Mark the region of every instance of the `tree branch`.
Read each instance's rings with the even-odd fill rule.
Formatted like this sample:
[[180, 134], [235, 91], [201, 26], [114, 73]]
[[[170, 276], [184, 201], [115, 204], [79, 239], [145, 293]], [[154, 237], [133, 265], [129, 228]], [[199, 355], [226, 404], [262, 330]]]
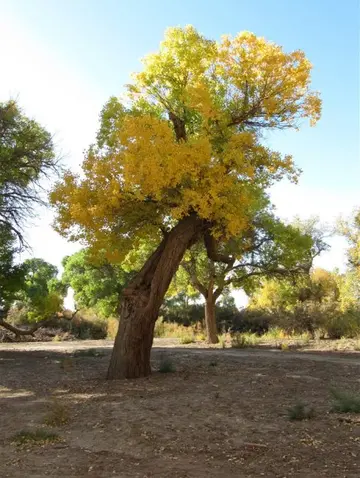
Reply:
[[44, 326], [49, 323], [56, 318], [63, 318], [70, 321], [73, 319], [79, 310], [77, 308], [70, 317], [66, 317], [64, 314], [50, 317], [34, 324], [31, 328], [25, 329], [19, 328], [7, 322], [2, 318], [0, 316], [0, 325], [6, 329], [12, 332], [17, 336], [32, 335], [40, 328]]
[[204, 235], [204, 242], [208, 257], [213, 261], [216, 262], [222, 262], [226, 264], [233, 265], [235, 261], [236, 260], [232, 257], [225, 254], [220, 253], [217, 248], [217, 245], [215, 240], [209, 231], [206, 231]]

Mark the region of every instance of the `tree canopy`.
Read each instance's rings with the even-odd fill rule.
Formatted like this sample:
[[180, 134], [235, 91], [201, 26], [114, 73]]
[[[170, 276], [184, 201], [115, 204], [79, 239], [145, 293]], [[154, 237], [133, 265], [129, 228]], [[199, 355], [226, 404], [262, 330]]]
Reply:
[[101, 123], [96, 144], [90, 147], [84, 158], [82, 175], [67, 172], [51, 193], [50, 200], [56, 211], [55, 227], [64, 236], [72, 240], [80, 240], [93, 251], [105, 251], [110, 262], [120, 261], [143, 240], [156, 243], [157, 247], [125, 290], [121, 306], [121, 319], [108, 373], [109, 378], [139, 377], [150, 374], [150, 356], [155, 322], [165, 295], [185, 253], [192, 245], [203, 239], [207, 254], [213, 261], [229, 263], [234, 259], [218, 252], [224, 242], [248, 234], [254, 215], [269, 203], [267, 189], [284, 176], [295, 182], [299, 173], [291, 157], [272, 150], [262, 143], [263, 130], [298, 128], [299, 120], [307, 118], [312, 126], [320, 118], [321, 102], [318, 94], [310, 89], [311, 65], [302, 51], [287, 53], [279, 46], [246, 31], [233, 37], [224, 37], [218, 42], [206, 39], [192, 27], [168, 29], [158, 52], [145, 58], [143, 71], [135, 74], [122, 102], [112, 97], [101, 113]]
[[166, 229], [191, 212], [209, 224], [213, 237], [227, 238], [241, 234], [247, 227], [254, 211], [264, 199], [264, 190], [285, 175], [295, 181], [298, 173], [290, 155], [283, 156], [261, 144], [261, 129], [297, 128], [299, 119], [308, 117], [312, 125], [319, 119], [321, 103], [318, 94], [310, 89], [310, 63], [301, 51], [286, 53], [278, 46], [246, 31], [234, 37], [223, 37], [220, 42], [208, 41], [192, 27], [168, 29], [158, 52], [145, 58], [143, 71], [135, 75], [126, 98], [122, 103], [112, 98], [103, 110], [97, 145], [88, 151], [83, 164], [83, 176], [67, 172], [50, 197], [57, 210], [56, 229], [70, 239], [83, 241], [96, 249], [106, 249], [112, 260], [120, 258], [143, 237], [156, 237], [160, 229]]
[[119, 301], [123, 289], [132, 274], [119, 265], [113, 265], [105, 260], [94, 262], [86, 249], [84, 249], [74, 254], [64, 258], [63, 262], [64, 272], [62, 276], [62, 281], [64, 285], [69, 286], [74, 290], [74, 295], [75, 303], [77, 308], [94, 308], [101, 317], [107, 317], [118, 314]]
[[44, 203], [44, 198], [41, 194], [41, 180], [57, 169], [57, 161], [55, 157], [53, 141], [51, 135], [40, 124], [24, 115], [16, 102], [11, 100], [5, 103], [0, 103], [0, 226], [10, 228], [20, 241], [24, 245], [23, 229], [24, 221], [30, 218], [34, 212], [34, 204]]

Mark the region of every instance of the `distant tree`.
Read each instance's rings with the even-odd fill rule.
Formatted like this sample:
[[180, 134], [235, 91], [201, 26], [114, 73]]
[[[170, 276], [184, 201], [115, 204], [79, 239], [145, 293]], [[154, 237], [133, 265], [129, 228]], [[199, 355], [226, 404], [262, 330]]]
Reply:
[[16, 238], [11, 228], [7, 225], [3, 225], [0, 229], [0, 324], [6, 317], [10, 308], [16, 297], [17, 292], [24, 285], [25, 277], [25, 269], [24, 265], [15, 264], [15, 256], [18, 251], [16, 244]]
[[62, 277], [63, 284], [73, 289], [75, 302], [77, 308], [92, 308], [101, 316], [105, 318], [111, 316], [118, 316], [118, 311], [119, 303], [123, 289], [129, 280], [132, 274], [119, 265], [114, 265], [105, 259], [98, 257], [96, 261], [85, 248], [84, 249], [70, 256], [65, 257], [62, 263], [64, 270]]
[[35, 121], [24, 115], [16, 102], [11, 100], [0, 104], [0, 227], [10, 229], [20, 241], [20, 245], [24, 245], [23, 226], [25, 221], [33, 215], [35, 204], [45, 204], [44, 197], [41, 193], [41, 181], [57, 170], [58, 163], [55, 157], [53, 141], [51, 135]]
[[[39, 328], [45, 325], [56, 318], [63, 316], [63, 301], [66, 290], [57, 278], [58, 271], [56, 267], [41, 259], [33, 258], [25, 261], [20, 266], [15, 266], [13, 287], [9, 288], [12, 283], [8, 278], [5, 283], [7, 290], [10, 293], [2, 308], [2, 312], [0, 321], [0, 325], [9, 330], [17, 335], [31, 335]], [[30, 327], [20, 328], [6, 320], [11, 308], [15, 308], [19, 314], [21, 312], [26, 317], [25, 323], [32, 324]]]
[[308, 221], [304, 223], [297, 222], [293, 225], [286, 225], [271, 214], [262, 213], [254, 218], [252, 226], [241, 236], [225, 243], [221, 252], [232, 259], [226, 264], [212, 261], [206, 254], [206, 249], [199, 244], [193, 247], [185, 256], [182, 266], [188, 274], [189, 280], [193, 286], [203, 297], [205, 301], [205, 320], [208, 342], [217, 343], [217, 327], [215, 313], [215, 305], [218, 299], [232, 287], [248, 290], [265, 278], [277, 277], [284, 278], [308, 274], [312, 265], [314, 258], [327, 248], [326, 244], [314, 221]]

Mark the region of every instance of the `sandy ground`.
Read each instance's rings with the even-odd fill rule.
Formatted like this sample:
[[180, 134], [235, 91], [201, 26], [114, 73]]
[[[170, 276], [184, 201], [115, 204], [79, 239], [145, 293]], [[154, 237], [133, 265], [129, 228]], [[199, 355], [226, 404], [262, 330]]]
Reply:
[[[206, 477], [313, 477], [354, 478], [360, 476], [360, 417], [355, 415], [339, 415], [329, 412], [331, 405], [329, 390], [333, 387], [360, 392], [360, 354], [270, 351], [266, 350], [200, 349], [195, 346], [180, 347], [176, 340], [157, 339], [153, 352], [153, 375], [145, 379], [109, 382], [104, 380], [112, 344], [106, 341], [61, 342], [0, 344], [0, 477], [97, 477], [143, 477], [199, 478]], [[16, 445], [12, 443], [14, 435], [22, 430], [48, 429], [57, 433], [61, 441], [42, 445]], [[313, 419], [299, 422], [289, 421], [286, 410], [301, 400], [315, 408], [316, 414]], [[43, 424], [55, 403], [60, 404], [69, 420], [66, 424], [53, 428]], [[163, 357], [170, 358], [177, 370], [173, 373], [161, 374], [156, 371]], [[85, 356], [74, 352], [96, 347], [99, 356]]]

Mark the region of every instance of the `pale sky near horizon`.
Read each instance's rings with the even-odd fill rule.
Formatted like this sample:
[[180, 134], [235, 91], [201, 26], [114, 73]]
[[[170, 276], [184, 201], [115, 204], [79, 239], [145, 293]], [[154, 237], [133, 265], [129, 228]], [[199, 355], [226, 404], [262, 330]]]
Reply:
[[[279, 150], [293, 155], [296, 163], [304, 171], [297, 186], [283, 182], [273, 189], [271, 195], [280, 216], [289, 220], [296, 215], [305, 218], [315, 215], [324, 223], [332, 225], [340, 215], [349, 215], [355, 207], [360, 205], [359, 190], [360, 169], [359, 146], [359, 2], [355, 0], [336, 1], [328, 0], [293, 2], [282, 0], [255, 0], [251, 2], [240, 0], [185, 0], [174, 3], [163, 0], [140, 0], [135, 2], [108, 0], [100, 2], [93, 0], [0, 0], [0, 34], [2, 71], [0, 77], [0, 102], [15, 96], [26, 114], [35, 118], [54, 134], [57, 147], [69, 168], [78, 169], [82, 159], [82, 153], [94, 139], [101, 107], [111, 95], [119, 95], [131, 72], [141, 69], [140, 58], [156, 49], [167, 26], [192, 24], [209, 38], [218, 39], [222, 34], [248, 30], [281, 44], [286, 50], [303, 49], [314, 65], [313, 87], [321, 92], [323, 101], [323, 117], [315, 128], [304, 127], [298, 132], [282, 132], [266, 139], [270, 145]], [[63, 257], [77, 250], [79, 246], [67, 242], [51, 229], [51, 212], [43, 210], [38, 219], [28, 227], [27, 232], [33, 255], [59, 266]], [[317, 265], [330, 269], [337, 267], [343, 270], [345, 263], [345, 242], [340, 238], [332, 238], [332, 249], [317, 260]]]

